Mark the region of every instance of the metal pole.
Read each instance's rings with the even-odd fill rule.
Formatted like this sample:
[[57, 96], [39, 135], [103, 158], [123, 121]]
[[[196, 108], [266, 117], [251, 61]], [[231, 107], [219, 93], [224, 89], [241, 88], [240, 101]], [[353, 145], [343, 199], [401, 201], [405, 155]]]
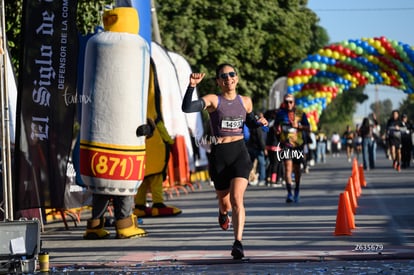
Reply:
[[2, 56], [2, 91], [1, 96], [2, 122], [1, 120], [2, 130], [2, 177], [4, 190], [3, 194], [5, 203], [5, 220], [13, 220], [13, 195], [12, 188], [11, 165], [10, 135], [9, 101], [8, 103], [9, 96], [8, 94], [7, 71], [7, 62], [8, 56], [6, 53], [7, 48], [6, 41], [6, 34], [5, 30], [6, 26], [5, 21], [5, 13], [4, 0], [1, 0], [1, 27], [1, 36], [2, 44], [5, 50]]
[[152, 21], [152, 25], [154, 37], [154, 41], [160, 44], [161, 46], [162, 42], [159, 29], [157, 16], [155, 0], [151, 0], [151, 9], [152, 17], [151, 15]]

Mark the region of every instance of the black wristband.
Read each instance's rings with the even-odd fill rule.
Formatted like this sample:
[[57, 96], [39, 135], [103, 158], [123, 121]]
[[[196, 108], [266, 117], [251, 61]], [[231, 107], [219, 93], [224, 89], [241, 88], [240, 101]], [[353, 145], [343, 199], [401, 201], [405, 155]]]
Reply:
[[261, 125], [259, 124], [258, 124], [255, 116], [253, 112], [251, 112], [246, 114], [246, 122], [245, 122], [248, 128], [257, 128]]

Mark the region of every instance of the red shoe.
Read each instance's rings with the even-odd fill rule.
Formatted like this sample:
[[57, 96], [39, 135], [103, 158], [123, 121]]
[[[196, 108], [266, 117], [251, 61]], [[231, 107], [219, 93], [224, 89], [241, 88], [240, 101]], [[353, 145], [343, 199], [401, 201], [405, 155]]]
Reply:
[[150, 207], [145, 206], [141, 206], [135, 205], [135, 207], [133, 211], [133, 214], [140, 218], [147, 217], [151, 217], [152, 215], [152, 208]]
[[398, 164], [396, 169], [399, 173], [401, 171], [401, 167], [400, 164]]
[[173, 206], [168, 206], [162, 203], [157, 203], [152, 205], [152, 217], [161, 217], [174, 216], [178, 215], [182, 213], [181, 209], [178, 208]]
[[182, 213], [181, 209], [178, 208], [173, 206], [168, 206], [162, 203], [157, 203], [159, 204], [153, 204], [153, 207], [139, 206], [136, 205], [134, 211], [133, 211], [136, 216], [141, 218], [146, 217], [163, 217], [174, 216], [178, 215]]
[[221, 214], [219, 211], [218, 221], [221, 228], [226, 231], [227, 230], [230, 228], [230, 219], [228, 215], [229, 214]]

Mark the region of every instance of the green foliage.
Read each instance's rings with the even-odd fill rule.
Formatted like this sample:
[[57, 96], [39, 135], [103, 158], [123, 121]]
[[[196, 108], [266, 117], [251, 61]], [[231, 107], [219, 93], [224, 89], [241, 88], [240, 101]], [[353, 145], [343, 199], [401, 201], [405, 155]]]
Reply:
[[23, 1], [5, 1], [6, 27], [7, 45], [10, 51], [11, 60], [16, 72], [18, 69], [18, 63], [20, 51], [21, 24], [22, 14], [22, 9]]
[[319, 126], [326, 131], [329, 136], [334, 132], [343, 133], [345, 130], [347, 125], [353, 125], [353, 115], [356, 110], [357, 103], [361, 103], [369, 97], [363, 93], [364, 87], [360, 87], [346, 91], [339, 95], [327, 107], [323, 112], [320, 118]]
[[388, 119], [390, 118], [393, 107], [392, 101], [389, 99], [384, 99], [386, 100], [374, 102], [370, 105], [370, 109], [376, 116], [376, 118], [380, 126], [380, 128], [383, 132], [385, 130]]
[[[252, 96], [256, 109], [267, 98], [270, 87], [278, 77], [287, 75], [306, 55], [313, 53], [328, 43], [329, 37], [325, 29], [318, 25], [319, 19], [313, 11], [307, 8], [307, 0], [229, 0], [225, 1], [209, 0], [156, 0], [156, 8], [162, 43], [167, 49], [183, 55], [191, 65], [194, 71], [206, 72], [208, 81], [203, 81], [198, 90], [202, 95], [217, 90], [214, 79], [216, 66], [220, 63], [226, 62], [234, 64], [238, 69], [240, 77], [239, 93]], [[353, 90], [347, 91], [337, 97], [321, 115], [320, 124], [330, 134], [334, 131], [342, 133], [347, 124], [352, 125], [352, 117], [356, 109], [356, 104], [361, 103], [368, 98], [363, 93], [363, 87]], [[20, 53], [21, 25], [23, 0], [5, 1], [7, 40], [15, 71], [18, 71]], [[102, 24], [102, 13], [106, 6], [115, 5], [115, 0], [78, 0], [77, 11], [77, 26], [80, 34], [94, 33], [96, 27]], [[381, 125], [388, 119], [393, 104], [386, 100], [376, 104], [370, 108], [377, 113]], [[408, 114], [410, 119], [414, 119], [414, 103], [408, 99], [401, 105], [400, 111]]]
[[77, 27], [80, 33], [81, 34], [86, 35], [84, 34], [94, 33], [96, 26], [102, 26], [102, 16], [104, 9], [105, 11], [105, 6], [113, 6], [116, 2], [113, 0], [97, 0], [93, 1], [85, 0], [78, 0], [77, 11]]
[[[313, 52], [328, 43], [328, 37], [325, 30], [318, 25], [319, 20], [314, 12], [307, 8], [307, 0], [246, 0], [242, 1], [236, 0], [221, 1], [213, 0], [163, 0], [156, 3], [157, 14], [163, 46], [184, 56], [189, 62], [195, 71], [202, 71], [207, 73], [207, 78], [212, 81], [203, 81], [198, 90], [203, 94], [215, 91], [214, 70], [219, 63], [226, 62], [234, 64], [238, 69], [240, 76], [239, 93], [252, 96], [256, 106], [267, 98], [269, 90], [272, 84], [278, 77], [286, 75], [295, 65], [308, 54]], [[77, 24], [80, 34], [94, 33], [95, 26], [101, 25], [101, 18], [105, 5], [113, 5], [115, 0], [78, 0], [77, 13]], [[6, 2], [6, 7], [7, 34], [15, 68], [17, 68], [20, 54], [20, 45], [22, 6], [23, 0]]]
[[[407, 114], [409, 121], [413, 122], [414, 118], [414, 100], [410, 99], [410, 97], [407, 97], [402, 103], [400, 107], [400, 110], [401, 114]], [[411, 98], [413, 98], [412, 96]]]
[[203, 81], [198, 90], [203, 94], [212, 92], [216, 89], [214, 79], [216, 66], [221, 63], [226, 62], [234, 64], [238, 69], [240, 76], [239, 93], [251, 96], [256, 103], [267, 97], [270, 87], [277, 77], [285, 75], [291, 70], [292, 66], [314, 50], [327, 43], [327, 36], [323, 36], [321, 29], [317, 25], [318, 19], [315, 13], [306, 7], [306, 1], [247, 0], [243, 1], [235, 0], [222, 1], [212, 0], [164, 0], [159, 2], [156, 7], [163, 46], [182, 55], [189, 61], [194, 71], [203, 71], [211, 81]]

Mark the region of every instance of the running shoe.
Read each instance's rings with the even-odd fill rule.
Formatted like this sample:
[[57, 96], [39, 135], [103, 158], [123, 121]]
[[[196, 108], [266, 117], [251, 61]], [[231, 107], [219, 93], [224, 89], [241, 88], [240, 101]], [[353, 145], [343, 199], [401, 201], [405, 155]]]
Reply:
[[295, 191], [294, 198], [294, 202], [297, 203], [298, 203], [300, 199], [299, 192], [300, 191]]
[[230, 228], [230, 219], [228, 215], [229, 214], [221, 214], [219, 211], [218, 221], [221, 228], [226, 231], [227, 230]]
[[244, 256], [244, 252], [243, 247], [240, 241], [236, 240], [233, 245], [231, 255], [232, 255], [234, 260], [238, 260], [243, 258]]
[[294, 201], [292, 194], [288, 194], [286, 199], [286, 203], [290, 203]]

